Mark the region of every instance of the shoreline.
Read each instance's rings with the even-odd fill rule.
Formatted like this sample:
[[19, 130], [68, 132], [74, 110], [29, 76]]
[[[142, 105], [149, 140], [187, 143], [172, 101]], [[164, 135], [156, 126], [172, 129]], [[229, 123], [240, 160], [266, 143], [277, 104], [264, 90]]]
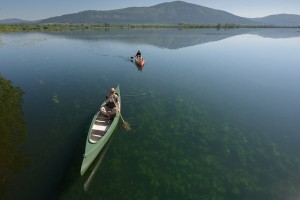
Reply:
[[209, 28], [218, 29], [227, 29], [250, 28], [299, 28], [299, 26], [284, 26], [262, 25], [249, 25], [227, 24], [186, 24], [183, 23], [175, 25], [151, 24], [139, 24], [115, 25], [103, 24], [105, 25], [97, 24], [0, 24], [0, 33], [15, 32], [19, 32], [42, 31], [61, 31], [90, 30], [97, 30], [120, 29], [205, 29]]

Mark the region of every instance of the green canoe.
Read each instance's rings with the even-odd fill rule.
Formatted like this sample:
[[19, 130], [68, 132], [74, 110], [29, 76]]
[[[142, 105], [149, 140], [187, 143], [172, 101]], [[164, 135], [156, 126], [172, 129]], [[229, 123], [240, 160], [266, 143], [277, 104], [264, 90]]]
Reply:
[[[113, 120], [106, 117], [100, 112], [98, 111], [94, 116], [91, 124], [89, 130], [86, 141], [85, 152], [83, 156], [83, 159], [81, 167], [81, 175], [83, 175], [87, 170], [99, 153], [103, 148], [108, 141], [118, 124], [120, 116], [120, 112], [116, 114], [116, 115]], [[117, 95], [119, 96], [120, 107], [121, 105], [121, 99], [119, 85], [115, 90]]]

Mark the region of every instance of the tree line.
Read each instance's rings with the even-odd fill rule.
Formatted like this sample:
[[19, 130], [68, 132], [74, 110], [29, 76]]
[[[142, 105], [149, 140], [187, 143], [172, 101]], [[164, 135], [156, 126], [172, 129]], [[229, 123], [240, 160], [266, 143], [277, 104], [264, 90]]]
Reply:
[[167, 28], [190, 29], [194, 29], [211, 28], [222, 29], [245, 28], [297, 28], [295, 27], [282, 26], [260, 25], [242, 25], [226, 23], [224, 24], [193, 24], [181, 23], [173, 25], [157, 24], [123, 24], [119, 25], [106, 23], [104, 24], [0, 24], [0, 32], [10, 32], [43, 31], [53, 31], [76, 30], [86, 30], [109, 29], [136, 29], [159, 28]]

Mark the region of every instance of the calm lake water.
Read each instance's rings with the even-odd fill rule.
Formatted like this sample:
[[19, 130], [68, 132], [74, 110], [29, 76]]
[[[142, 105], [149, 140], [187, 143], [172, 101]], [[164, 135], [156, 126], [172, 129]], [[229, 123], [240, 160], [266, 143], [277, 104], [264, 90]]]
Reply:
[[[14, 170], [4, 173], [0, 169], [1, 183], [0, 198], [5, 200], [20, 199], [117, 199], [205, 199], [240, 199], [300, 199], [300, 55], [300, 29], [245, 29], [223, 30], [208, 29], [198, 30], [155, 30], [130, 30], [86, 31], [34, 33], [16, 33], [0, 34], [0, 75], [24, 92], [22, 99], [23, 121], [25, 125], [21, 131], [24, 139], [20, 142], [0, 137], [6, 149], [0, 146], [1, 165]], [[120, 84], [123, 116], [134, 128], [129, 133], [120, 124], [107, 146], [102, 159], [97, 159], [84, 176], [79, 175], [87, 132], [92, 118], [110, 87]], [[141, 50], [146, 62], [142, 70], [129, 60], [134, 56], [137, 50]], [[14, 160], [8, 164], [7, 159]]]

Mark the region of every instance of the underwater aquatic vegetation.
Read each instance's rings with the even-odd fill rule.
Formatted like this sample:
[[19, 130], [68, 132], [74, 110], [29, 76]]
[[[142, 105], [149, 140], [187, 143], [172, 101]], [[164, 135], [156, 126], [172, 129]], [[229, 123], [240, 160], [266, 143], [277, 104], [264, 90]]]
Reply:
[[57, 94], [54, 94], [52, 100], [55, 104], [61, 103], [60, 102], [60, 101]]
[[[183, 97], [175, 99], [174, 103], [159, 101], [154, 95], [153, 100], [144, 101], [143, 106], [136, 114], [136, 119], [142, 119], [131, 132], [140, 134], [119, 134], [114, 140], [114, 145], [109, 149], [116, 157], [110, 158], [108, 162], [102, 166], [110, 170], [102, 172], [101, 177], [106, 182], [100, 187], [102, 195], [111, 199], [119, 199], [119, 197], [137, 199], [202, 199], [206, 200], [217, 199], [266, 199], [266, 197], [273, 199], [281, 199], [286, 194], [292, 195], [297, 193], [299, 182], [295, 175], [300, 171], [300, 162], [296, 155], [289, 155], [265, 132], [256, 132], [252, 130], [243, 130], [236, 124], [229, 123], [225, 120], [217, 122], [202, 106], [196, 106], [197, 102], [189, 102]], [[118, 194], [110, 194], [114, 190], [118, 190]], [[133, 105], [126, 109], [136, 109]], [[183, 106], [187, 111], [182, 113]], [[128, 142], [124, 144], [124, 136]], [[121, 153], [123, 158], [118, 157]]]

